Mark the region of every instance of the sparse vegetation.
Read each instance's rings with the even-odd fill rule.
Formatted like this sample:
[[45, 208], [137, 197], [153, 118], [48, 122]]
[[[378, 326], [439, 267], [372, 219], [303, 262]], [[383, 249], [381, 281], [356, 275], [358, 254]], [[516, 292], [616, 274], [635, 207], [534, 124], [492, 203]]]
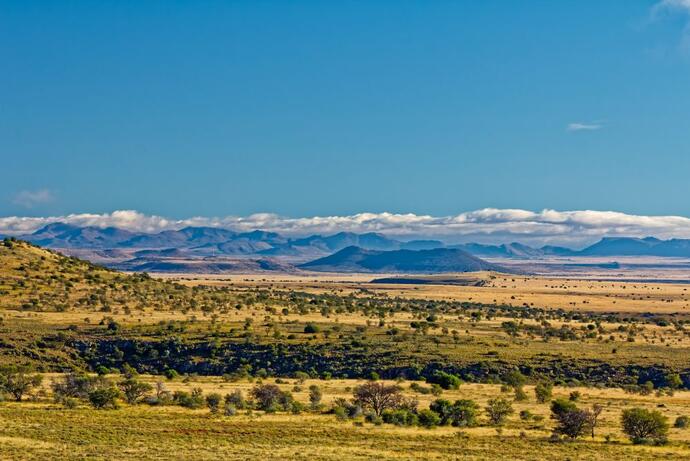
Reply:
[[[682, 359], [687, 347], [686, 316], [557, 309], [435, 297], [391, 296], [382, 291], [325, 289], [295, 290], [276, 282], [216, 283], [166, 282], [143, 275], [122, 275], [19, 242], [0, 246], [0, 321], [0, 401], [0, 417], [31, 421], [55, 418], [64, 433], [63, 419], [80, 418], [101, 424], [91, 430], [126, 438], [142, 420], [154, 428], [166, 425], [168, 417], [177, 425], [163, 436], [174, 446], [176, 433], [209, 426], [197, 418], [212, 416], [214, 431], [235, 434], [250, 454], [267, 456], [249, 440], [264, 429], [266, 439], [290, 445], [297, 438], [330, 447], [328, 438], [314, 436], [321, 426], [342, 439], [336, 447], [353, 456], [363, 441], [386, 440], [386, 430], [396, 430], [395, 446], [416, 446], [419, 453], [451, 457], [447, 435], [456, 433], [464, 447], [481, 447], [481, 453], [490, 457], [498, 436], [503, 449], [518, 450], [528, 459], [576, 458], [582, 450], [602, 459], [635, 459], [638, 448], [629, 443], [604, 443], [628, 438], [636, 444], [667, 444], [679, 460], [688, 455], [684, 395], [689, 376]], [[0, 432], [0, 438], [29, 437], [53, 442], [55, 435], [11, 423]], [[105, 441], [100, 445], [81, 433], [113, 458], [128, 458], [118, 444]], [[75, 458], [94, 454], [69, 440]], [[120, 418], [132, 419], [133, 428], [114, 429]], [[549, 444], [551, 432], [559, 440], [579, 440], [577, 444]], [[395, 459], [395, 448], [379, 453], [381, 459]], [[11, 443], [0, 454], [16, 460]], [[236, 435], [232, 428], [246, 428], [253, 435]], [[641, 408], [629, 409], [628, 399], [634, 399]], [[206, 442], [223, 451], [216, 438]]]

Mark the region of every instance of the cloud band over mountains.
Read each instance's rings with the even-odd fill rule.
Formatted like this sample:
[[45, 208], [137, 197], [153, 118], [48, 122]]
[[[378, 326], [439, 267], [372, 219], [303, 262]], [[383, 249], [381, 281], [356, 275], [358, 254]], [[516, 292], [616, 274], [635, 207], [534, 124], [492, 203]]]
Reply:
[[412, 238], [438, 238], [450, 243], [465, 241], [496, 243], [518, 241], [529, 244], [556, 244], [576, 246], [590, 243], [604, 236], [653, 236], [664, 239], [673, 238], [690, 238], [690, 218], [679, 216], [641, 216], [609, 211], [569, 211], [543, 210], [539, 212], [516, 209], [502, 209], [486, 208], [453, 216], [437, 217], [426, 215], [383, 213], [361, 213], [348, 216], [332, 216], [293, 218], [267, 213], [254, 214], [246, 217], [230, 216], [221, 218], [199, 217], [178, 220], [127, 210], [121, 210], [103, 214], [75, 214], [47, 217], [23, 217], [13, 216], [0, 218], [0, 235], [19, 235], [32, 232], [49, 223], [61, 222], [79, 226], [116, 227], [133, 231], [151, 233], [190, 226], [207, 226], [227, 228], [238, 231], [265, 230], [296, 236], [312, 234], [328, 234], [344, 231], [361, 233], [366, 232], [379, 232], [392, 236]]

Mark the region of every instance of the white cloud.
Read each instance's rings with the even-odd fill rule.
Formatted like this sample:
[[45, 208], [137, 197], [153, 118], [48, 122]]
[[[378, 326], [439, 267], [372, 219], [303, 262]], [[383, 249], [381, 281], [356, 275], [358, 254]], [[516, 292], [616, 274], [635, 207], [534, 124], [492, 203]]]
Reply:
[[605, 236], [627, 236], [669, 238], [690, 238], [690, 218], [679, 216], [655, 216], [633, 215], [618, 212], [585, 210], [573, 211], [543, 210], [539, 212], [517, 209], [499, 209], [488, 208], [449, 216], [436, 217], [428, 215], [381, 213], [362, 213], [346, 216], [323, 216], [294, 218], [265, 213], [241, 217], [237, 216], [219, 217], [193, 217], [188, 219], [176, 220], [129, 210], [122, 210], [104, 214], [76, 214], [48, 217], [0, 217], [0, 234], [19, 235], [32, 232], [49, 223], [62, 222], [79, 226], [116, 227], [133, 231], [153, 233], [169, 229], [177, 229], [188, 226], [207, 226], [227, 228], [239, 231], [264, 230], [277, 232], [293, 236], [302, 236], [316, 233], [329, 234], [343, 231], [360, 232], [378, 232], [401, 238], [438, 238], [449, 242], [472, 241], [499, 243], [517, 241], [533, 245], [554, 244], [577, 246], [588, 244]]
[[17, 193], [12, 199], [12, 203], [27, 208], [32, 208], [37, 205], [53, 202], [54, 198], [52, 192], [46, 189], [40, 189], [38, 190], [23, 190]]
[[652, 20], [657, 19], [664, 13], [679, 13], [687, 15], [686, 24], [683, 33], [682, 32], [681, 49], [685, 52], [690, 52], [690, 0], [662, 0], [653, 6], [651, 12]]
[[599, 123], [584, 123], [574, 122], [576, 123], [571, 123], [567, 125], [566, 130], [571, 132], [584, 131], [592, 131], [601, 129], [604, 126]]
[[663, 10], [684, 10], [690, 13], [690, 0], [662, 0], [653, 7], [653, 12], [657, 13]]

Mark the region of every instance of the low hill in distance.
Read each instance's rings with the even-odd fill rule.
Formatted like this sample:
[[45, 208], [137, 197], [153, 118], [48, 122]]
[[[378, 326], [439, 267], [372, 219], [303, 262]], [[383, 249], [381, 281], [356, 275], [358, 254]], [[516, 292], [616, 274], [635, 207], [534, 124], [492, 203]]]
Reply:
[[409, 285], [449, 285], [458, 286], [481, 287], [487, 285], [488, 276], [484, 277], [475, 275], [464, 275], [451, 274], [447, 275], [431, 275], [399, 276], [376, 278], [369, 283], [378, 284]]
[[114, 269], [131, 272], [177, 273], [196, 274], [246, 273], [273, 272], [290, 273], [298, 271], [295, 266], [275, 259], [263, 258], [256, 259], [250, 258], [174, 258], [138, 257], [119, 264], [110, 265]]
[[379, 251], [363, 249], [352, 245], [332, 255], [300, 265], [300, 268], [316, 271], [339, 272], [377, 272], [381, 273], [390, 272], [419, 273], [464, 272], [486, 271], [509, 272], [506, 268], [485, 261], [459, 249], [440, 248], [429, 250], [407, 250]]

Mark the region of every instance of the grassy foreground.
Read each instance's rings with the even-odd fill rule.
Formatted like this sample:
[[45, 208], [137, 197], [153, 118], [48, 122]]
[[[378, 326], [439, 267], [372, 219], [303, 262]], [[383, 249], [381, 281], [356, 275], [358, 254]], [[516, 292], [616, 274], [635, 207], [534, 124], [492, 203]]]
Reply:
[[627, 444], [582, 441], [574, 443], [552, 444], [541, 438], [524, 438], [510, 434], [498, 437], [495, 432], [462, 436], [458, 430], [442, 428], [432, 430], [374, 426], [357, 427], [349, 423], [338, 423], [332, 416], [274, 415], [252, 418], [245, 416], [211, 418], [205, 411], [188, 411], [172, 407], [164, 410], [140, 406], [111, 411], [98, 411], [89, 409], [65, 410], [38, 405], [12, 405], [4, 405], [0, 410], [3, 427], [0, 431], [0, 459], [109, 459], [132, 460], [189, 459], [202, 460], [233, 459], [269, 459], [350, 460], [453, 459], [482, 460], [493, 459], [536, 460], [570, 459], [615, 460], [660, 459], [677, 460], [688, 459], [690, 451], [676, 447], [640, 447]]
[[[512, 402], [516, 411], [500, 429], [492, 428], [482, 416], [479, 426], [468, 428], [438, 427], [431, 429], [365, 423], [362, 418], [341, 421], [327, 412], [335, 398], [351, 396], [351, 388], [365, 381], [349, 380], [308, 380], [300, 386], [304, 390], [314, 383], [324, 391], [323, 410], [296, 415], [284, 413], [266, 414], [259, 411], [241, 411], [235, 416], [212, 415], [206, 408], [194, 410], [173, 406], [124, 405], [118, 410], [96, 410], [83, 404], [72, 410], [53, 403], [48, 394], [35, 402], [3, 402], [0, 406], [0, 459], [196, 459], [262, 459], [357, 460], [452, 459], [475, 460], [498, 459], [533, 460], [642, 460], [653, 459], [680, 460], [690, 458], [690, 429], [672, 429], [666, 447], [632, 445], [619, 430], [619, 418], [621, 409], [631, 406], [658, 408], [671, 420], [690, 411], [690, 392], [678, 392], [674, 396], [632, 395], [619, 389], [555, 388], [554, 398], [566, 396], [575, 389], [583, 395], [578, 404], [584, 407], [597, 402], [605, 406], [595, 439], [586, 437], [574, 442], [550, 443], [549, 437], [553, 422], [549, 420], [549, 405], [536, 403], [531, 385], [525, 388], [529, 398], [522, 402]], [[212, 392], [228, 393], [238, 389], [246, 393], [255, 383], [247, 381], [228, 383], [217, 377], [201, 377], [188, 380], [167, 381], [165, 385], [171, 391], [201, 388], [205, 394]], [[472, 398], [483, 407], [489, 398], [501, 394], [500, 385], [466, 384], [455, 390], [444, 391], [442, 397], [447, 399]], [[410, 389], [410, 382], [399, 383], [406, 395], [419, 399], [420, 408], [427, 406], [434, 396], [417, 394]], [[525, 421], [517, 416], [522, 409], [544, 418]], [[281, 389], [294, 389], [296, 381], [279, 380]], [[304, 402], [307, 398], [305, 390], [294, 393], [296, 399]], [[153, 382], [160, 378], [142, 375], [143, 380]]]

